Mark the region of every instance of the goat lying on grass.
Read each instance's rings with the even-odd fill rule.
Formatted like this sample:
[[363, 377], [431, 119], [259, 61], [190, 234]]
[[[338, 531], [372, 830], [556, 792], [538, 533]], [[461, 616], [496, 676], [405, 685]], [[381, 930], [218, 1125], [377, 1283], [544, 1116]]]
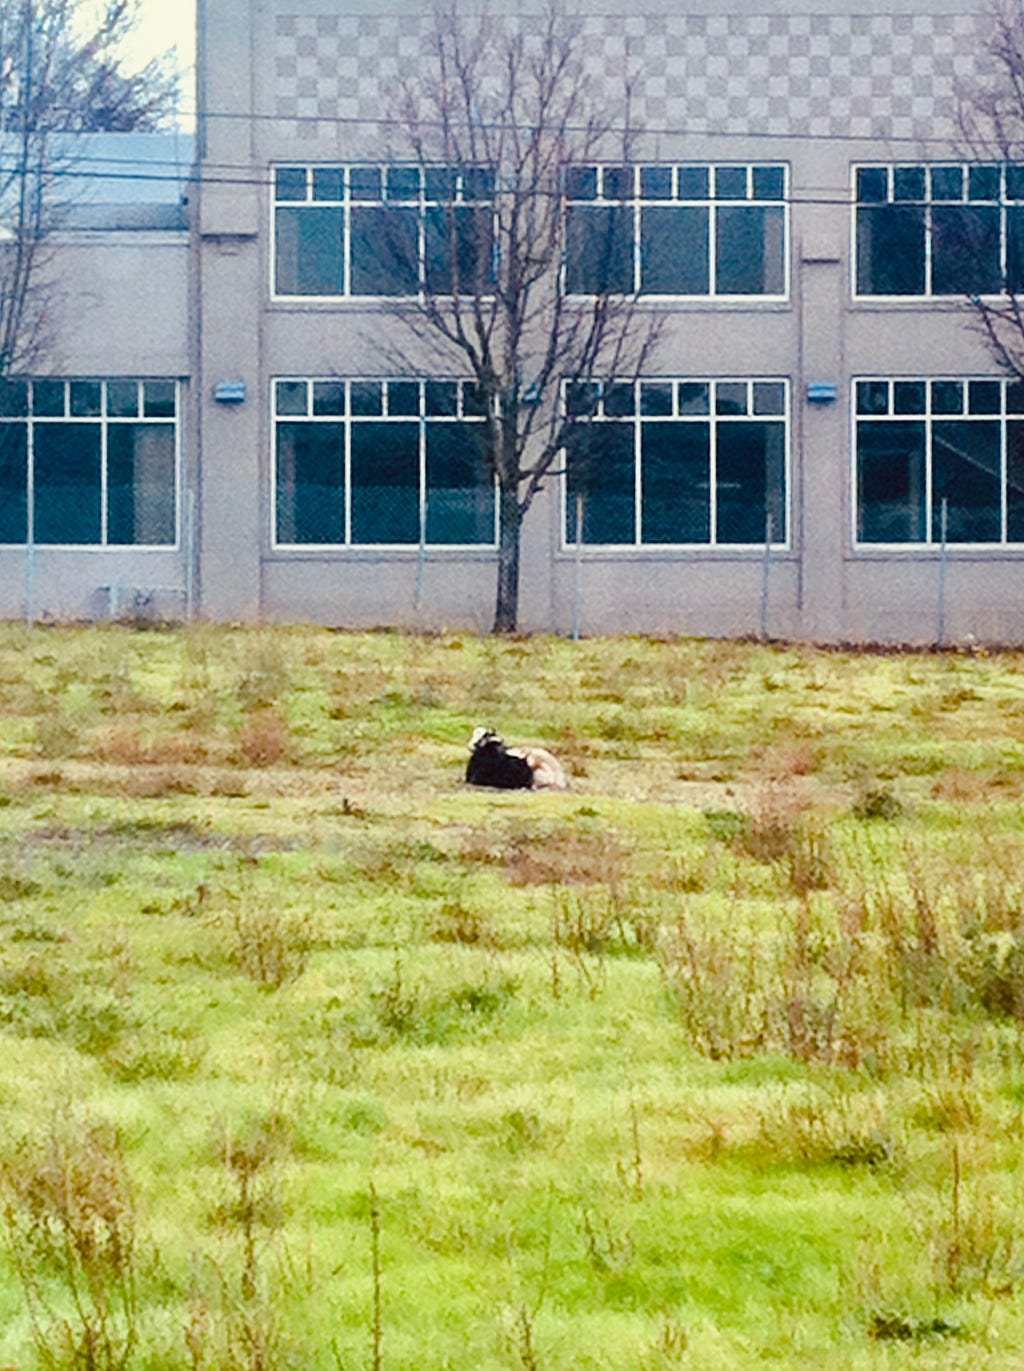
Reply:
[[479, 727], [474, 732], [470, 741], [470, 757], [466, 773], [466, 783], [478, 786], [507, 789], [565, 789], [567, 784], [562, 766], [550, 752], [542, 748], [529, 746], [508, 749], [502, 738], [491, 730]]

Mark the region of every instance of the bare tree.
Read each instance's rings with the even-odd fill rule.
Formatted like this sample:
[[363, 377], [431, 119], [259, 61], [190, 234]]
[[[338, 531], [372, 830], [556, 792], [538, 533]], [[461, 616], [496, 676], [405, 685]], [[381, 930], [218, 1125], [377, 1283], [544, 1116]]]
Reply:
[[630, 88], [625, 71], [619, 95], [597, 94], [585, 68], [578, 24], [554, 3], [540, 14], [501, 19], [485, 12], [468, 19], [455, 5], [434, 13], [431, 52], [421, 68], [399, 82], [395, 122], [434, 204], [426, 217], [416, 303], [395, 302], [391, 310], [411, 329], [419, 350], [452, 359], [471, 380], [482, 415], [480, 460], [497, 484], [500, 526], [494, 632], [513, 632], [518, 626], [522, 522], [539, 491], [557, 471], [571, 434], [588, 421], [588, 405], [563, 403], [567, 394], [595, 394], [595, 386], [636, 377], [654, 342], [654, 323], [638, 311], [631, 267], [626, 280], [615, 249], [633, 233], [626, 206], [605, 206], [575, 236], [569, 226], [573, 176], [587, 176], [599, 162], [620, 168], [623, 188], [637, 131], [630, 115]]
[[62, 207], [74, 198], [76, 153], [74, 134], [155, 129], [173, 114], [177, 97], [177, 76], [168, 59], [156, 59], [139, 72], [126, 72], [120, 60], [120, 46], [134, 26], [138, 0], [108, 0], [95, 23], [84, 27], [75, 0], [0, 0], [0, 378], [31, 369], [48, 345], [47, 324], [55, 281], [47, 238], [60, 223]]
[[987, 274], [995, 279], [968, 297], [978, 325], [997, 364], [1009, 375], [1024, 379], [1024, 0], [993, 0], [990, 12], [992, 25], [986, 75], [959, 90], [959, 122], [965, 157], [983, 174], [986, 167], [1003, 180], [999, 197], [1005, 202], [1004, 259], [998, 266], [994, 263], [985, 271], [984, 260], [993, 255], [984, 232], [967, 217], [954, 246], [981, 279]]

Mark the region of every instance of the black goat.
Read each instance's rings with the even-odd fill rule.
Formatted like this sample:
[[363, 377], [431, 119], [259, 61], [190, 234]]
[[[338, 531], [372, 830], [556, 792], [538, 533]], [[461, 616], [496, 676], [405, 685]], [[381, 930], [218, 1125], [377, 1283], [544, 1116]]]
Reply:
[[564, 789], [566, 785], [564, 773], [559, 762], [551, 753], [542, 748], [530, 747], [508, 749], [501, 737], [489, 729], [476, 728], [470, 741], [470, 757], [466, 772], [466, 783], [478, 786], [507, 789]]

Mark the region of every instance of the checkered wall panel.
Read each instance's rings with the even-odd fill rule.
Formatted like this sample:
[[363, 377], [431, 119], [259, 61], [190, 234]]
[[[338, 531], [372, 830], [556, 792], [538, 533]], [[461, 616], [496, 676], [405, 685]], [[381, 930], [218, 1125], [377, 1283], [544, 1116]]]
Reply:
[[[615, 87], [627, 62], [642, 72], [636, 116], [650, 130], [892, 138], [947, 138], [953, 136], [957, 85], [975, 79], [983, 68], [989, 23], [984, 14], [665, 15], [587, 18], [581, 41], [591, 72]], [[280, 15], [275, 20], [275, 111], [280, 118], [294, 119], [296, 136], [317, 136], [319, 121], [378, 121], [388, 113], [384, 94], [390, 79], [419, 55], [430, 21], [422, 15]]]

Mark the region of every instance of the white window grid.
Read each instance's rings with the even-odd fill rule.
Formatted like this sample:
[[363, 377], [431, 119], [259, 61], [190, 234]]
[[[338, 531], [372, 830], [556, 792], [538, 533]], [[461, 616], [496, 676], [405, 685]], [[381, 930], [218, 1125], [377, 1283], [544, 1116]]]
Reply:
[[[418, 164], [360, 163], [291, 164], [273, 164], [270, 169], [273, 198], [270, 245], [271, 294], [273, 299], [312, 302], [345, 299], [379, 302], [383, 300], [414, 299], [416, 295], [353, 294], [351, 287], [351, 214], [353, 207], [416, 208], [419, 295], [422, 299], [426, 256], [426, 211], [450, 206], [487, 207], [494, 199], [493, 176], [484, 168], [425, 167]], [[342, 208], [343, 289], [340, 294], [318, 295], [286, 293], [277, 289], [276, 274], [277, 209], [306, 206]], [[290, 173], [303, 182], [303, 196], [280, 196], [281, 175]], [[361, 173], [380, 177], [381, 195], [365, 194], [357, 184]], [[431, 176], [452, 178], [451, 196], [436, 196], [428, 183]], [[416, 181], [415, 192], [389, 194], [390, 187], [403, 176]], [[474, 194], [473, 179], [490, 177], [492, 182], [489, 195]]]
[[[1008, 456], [1007, 427], [1010, 422], [1024, 423], [1024, 384], [1001, 378], [985, 377], [878, 377], [853, 377], [852, 390], [851, 491], [852, 536], [853, 546], [869, 551], [891, 550], [941, 546], [941, 534], [937, 535], [931, 515], [933, 496], [933, 423], [951, 419], [980, 422], [998, 422], [1000, 426], [1000, 538], [998, 542], [972, 543], [958, 541], [951, 545], [959, 549], [1007, 547], [1020, 547], [1023, 543], [1009, 540], [1007, 534], [1008, 498]], [[900, 423], [925, 423], [925, 477], [924, 506], [927, 513], [925, 539], [890, 543], [858, 540], [858, 466], [857, 427], [860, 421], [877, 421]], [[924, 404], [919, 412], [905, 412], [899, 403], [900, 387], [923, 387]], [[861, 409], [861, 386], [874, 387], [879, 408]], [[953, 390], [960, 388], [960, 408], [951, 408]], [[999, 397], [995, 410], [986, 407], [992, 400], [982, 400], [983, 395]], [[939, 400], [939, 395], [948, 395], [950, 400]]]
[[[642, 299], [663, 299], [735, 301], [749, 304], [772, 303], [788, 299], [790, 291], [790, 221], [789, 168], [786, 163], [707, 163], [610, 165], [598, 164], [573, 168], [574, 175], [590, 172], [596, 177], [596, 194], [584, 198], [567, 193], [567, 205], [596, 206], [626, 205], [632, 208], [634, 292], [641, 293], [642, 261], [642, 217], [643, 209], [669, 206], [705, 208], [709, 211], [708, 237], [709, 291], [695, 295], [667, 295], [642, 292]], [[717, 210], [744, 204], [783, 208], [783, 290], [778, 294], [716, 292], [717, 258]], [[669, 177], [670, 193], [657, 196], [645, 194], [644, 183], [654, 172]], [[606, 193], [606, 180], [625, 172], [631, 183], [627, 193]], [[761, 190], [762, 179], [769, 175], [781, 182], [781, 192], [768, 195]], [[692, 183], [702, 172], [706, 178], [706, 193], [693, 193]], [[719, 193], [736, 184], [742, 176], [742, 193]]]
[[[675, 378], [647, 378], [631, 382], [590, 383], [592, 409], [580, 423], [629, 423], [633, 424], [634, 461], [634, 528], [637, 534], [633, 542], [582, 543], [584, 550], [605, 552], [658, 551], [719, 549], [732, 553], [751, 547], [764, 548], [764, 540], [748, 544], [717, 542], [717, 467], [718, 427], [721, 422], [780, 423], [783, 427], [784, 456], [783, 479], [783, 506], [787, 535], [784, 540], [772, 537], [771, 550], [786, 551], [790, 546], [791, 511], [790, 390], [788, 379], [779, 377], [737, 379]], [[643, 542], [642, 425], [646, 423], [709, 423], [709, 476], [710, 528], [708, 541], [684, 543]], [[671, 388], [671, 413], [641, 413], [645, 386], [662, 391]], [[608, 414], [605, 409], [606, 397], [622, 386], [633, 389], [633, 413], [629, 415]], [[569, 515], [568, 474], [562, 476], [562, 509], [561, 530], [563, 551], [575, 550], [576, 542], [568, 537]], [[781, 409], [764, 410], [769, 391], [781, 397]], [[707, 408], [698, 409], [697, 391], [706, 390]], [[568, 384], [563, 382], [562, 404], [566, 404]], [[718, 408], [726, 404], [737, 406], [735, 412]]]
[[[484, 422], [484, 416], [471, 404], [472, 382], [448, 378], [386, 378], [274, 377], [271, 381], [272, 455], [271, 508], [271, 545], [276, 551], [329, 551], [343, 548], [409, 552], [416, 544], [354, 542], [352, 538], [351, 422], [391, 424], [416, 422], [419, 428], [418, 477], [420, 544], [428, 546], [431, 552], [447, 550], [492, 550], [497, 547], [499, 520], [496, 477], [494, 481], [494, 535], [490, 543], [452, 544], [425, 542], [427, 515], [426, 427], [430, 423]], [[342, 475], [345, 504], [345, 543], [293, 543], [277, 539], [277, 423], [290, 421], [343, 425], [344, 439]], [[433, 386], [451, 387], [456, 401], [455, 414], [430, 413], [427, 403], [428, 390]], [[380, 387], [381, 414], [353, 412], [352, 395], [367, 387]], [[324, 396], [328, 388], [343, 397], [343, 407], [334, 413], [317, 412], [318, 395]], [[417, 392], [417, 409], [412, 413], [403, 402], [393, 402], [394, 395], [408, 395], [413, 387]], [[302, 408], [281, 410], [279, 402], [287, 387]]]
[[[0, 424], [26, 424], [26, 515], [27, 537], [25, 542], [3, 545], [17, 547], [33, 546], [56, 550], [65, 549], [86, 552], [100, 548], [124, 552], [149, 551], [172, 552], [180, 548], [181, 467], [180, 382], [172, 378], [35, 378], [4, 382], [4, 389], [25, 387], [26, 400], [25, 413], [0, 413]], [[173, 542], [155, 544], [112, 542], [108, 541], [108, 434], [110, 425], [139, 423], [173, 426], [175, 434]], [[34, 433], [36, 426], [69, 424], [94, 423], [100, 425], [100, 528], [101, 536], [97, 541], [66, 544], [36, 542], [34, 501], [35, 489]], [[147, 388], [173, 386], [173, 416], [147, 413]], [[37, 387], [58, 387], [63, 386], [63, 413], [36, 413]], [[100, 389], [101, 401], [98, 413], [76, 412], [75, 394], [85, 387]], [[119, 412], [124, 406], [120, 402], [115, 408], [110, 401], [111, 387], [118, 387], [123, 395], [135, 388], [137, 410], [134, 414]]]
[[[1006, 280], [1008, 265], [1008, 210], [1019, 209], [1024, 215], [1024, 166], [1013, 164], [943, 162], [933, 163], [860, 163], [852, 166], [851, 268], [851, 286], [853, 298], [865, 301], [891, 300], [914, 301], [925, 299], [947, 301], [957, 299], [956, 293], [933, 291], [933, 207], [955, 204], [996, 205], [1000, 210], [999, 243], [999, 267], [1001, 278]], [[925, 290], [919, 294], [887, 295], [875, 292], [859, 292], [857, 282], [857, 210], [885, 204], [922, 205], [925, 211], [924, 238], [925, 270]], [[863, 171], [885, 177], [885, 198], [859, 198], [859, 174]], [[899, 184], [902, 176], [917, 172], [923, 175], [924, 194], [918, 196], [903, 195]], [[977, 194], [978, 182], [988, 174], [998, 180], [998, 192], [994, 195]]]

